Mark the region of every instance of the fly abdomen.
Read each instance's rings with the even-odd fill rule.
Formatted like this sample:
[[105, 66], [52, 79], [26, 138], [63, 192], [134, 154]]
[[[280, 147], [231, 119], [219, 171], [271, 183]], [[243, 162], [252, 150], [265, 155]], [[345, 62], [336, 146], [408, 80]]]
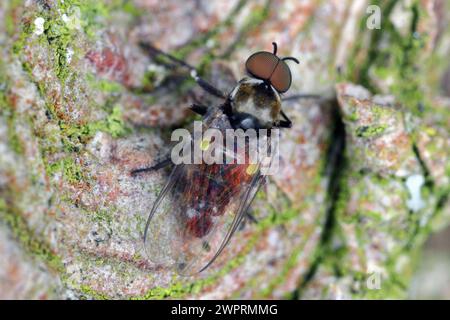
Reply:
[[201, 213], [187, 219], [186, 226], [188, 233], [193, 236], [199, 238], [201, 238], [207, 235], [210, 231], [212, 227], [213, 223], [211, 218], [209, 214]]

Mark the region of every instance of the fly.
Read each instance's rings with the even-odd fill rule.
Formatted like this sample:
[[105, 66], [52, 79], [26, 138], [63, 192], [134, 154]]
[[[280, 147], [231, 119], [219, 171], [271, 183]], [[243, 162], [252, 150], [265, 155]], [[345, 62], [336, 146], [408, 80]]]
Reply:
[[[174, 268], [181, 274], [193, 274], [203, 271], [213, 263], [226, 246], [244, 218], [255, 196], [265, 179], [261, 169], [262, 163], [250, 164], [237, 162], [228, 164], [179, 164], [174, 166], [167, 182], [158, 196], [148, 217], [143, 238], [145, 249], [149, 259], [157, 265]], [[207, 106], [193, 103], [191, 110], [202, 116], [202, 125], [204, 129], [214, 128], [224, 132], [228, 129], [240, 129], [244, 131], [264, 129], [268, 132], [266, 138], [270, 140], [272, 130], [279, 128], [290, 128], [292, 123], [281, 107], [281, 94], [289, 90], [292, 80], [291, 72], [286, 62], [290, 60], [299, 63], [297, 59], [290, 57], [281, 58], [277, 56], [277, 44], [273, 43], [273, 52], [262, 51], [252, 54], [247, 60], [245, 65], [248, 75], [239, 81], [227, 95], [199, 76], [195, 68], [184, 62], [148, 44], [142, 46], [154, 54], [162, 55], [173, 62], [188, 69], [192, 77], [200, 87], [210, 94], [221, 99], [222, 103], [218, 106]], [[172, 164], [169, 158], [151, 167], [133, 170], [131, 174], [153, 171]], [[286, 99], [307, 98], [317, 98], [313, 95], [297, 95]], [[238, 155], [248, 157], [248, 150], [237, 150]], [[230, 153], [230, 149], [224, 148], [219, 152]]]

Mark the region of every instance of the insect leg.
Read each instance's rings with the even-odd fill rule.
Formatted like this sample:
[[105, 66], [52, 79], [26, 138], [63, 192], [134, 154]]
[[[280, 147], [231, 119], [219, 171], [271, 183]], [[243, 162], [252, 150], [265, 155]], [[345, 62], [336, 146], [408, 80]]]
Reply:
[[190, 111], [191, 110], [196, 113], [203, 116], [206, 114], [208, 107], [203, 105], [193, 103], [190, 107]]
[[292, 123], [290, 122], [286, 122], [288, 121], [281, 120], [276, 127], [283, 128], [290, 128], [292, 127]]
[[135, 176], [140, 173], [156, 171], [165, 167], [171, 164], [172, 162], [170, 157], [167, 157], [162, 160], [158, 162], [154, 165], [150, 167], [145, 167], [136, 169], [131, 171], [130, 174], [133, 176]]
[[282, 109], [281, 111], [280, 109], [280, 113], [284, 120], [280, 120], [277, 126], [277, 127], [284, 128], [291, 128], [292, 126], [292, 122], [287, 116]]
[[222, 99], [226, 99], [226, 95], [220, 90], [216, 88], [212, 85], [197, 75], [197, 70], [193, 69], [190, 74], [200, 87], [207, 92], [212, 95]]
[[[320, 99], [324, 99], [324, 97], [320, 95], [314, 94], [297, 94], [293, 95], [290, 95], [292, 96], [282, 98], [282, 101], [293, 101], [303, 99], [314, 99], [318, 100]], [[281, 110], [280, 112], [284, 120], [280, 120], [277, 126], [275, 127], [286, 128], [291, 128], [292, 126], [292, 121], [287, 117], [285, 113]]]
[[250, 212], [246, 212], [244, 217], [241, 221], [239, 226], [238, 229], [239, 231], [244, 230], [247, 224], [254, 224], [258, 223], [258, 221]]
[[252, 223], [258, 223], [258, 219], [255, 218], [254, 215], [249, 212], [248, 213], [247, 211], [246, 216], [249, 222], [250, 221]]
[[174, 63], [186, 68], [190, 71], [190, 76], [196, 81], [199, 86], [207, 92], [219, 98], [226, 99], [226, 95], [222, 91], [218, 89], [208, 82], [199, 76], [197, 71], [194, 67], [187, 63], [167, 53], [160, 50], [149, 43], [140, 43], [141, 47], [151, 52], [165, 57]]

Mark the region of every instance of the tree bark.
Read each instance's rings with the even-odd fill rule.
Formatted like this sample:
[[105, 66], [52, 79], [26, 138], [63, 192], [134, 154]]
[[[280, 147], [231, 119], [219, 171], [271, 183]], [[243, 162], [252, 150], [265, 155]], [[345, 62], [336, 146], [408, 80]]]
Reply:
[[[447, 225], [450, 218], [449, 192], [450, 102], [446, 80], [450, 38], [448, 1], [375, 1], [381, 13], [380, 29], [368, 29], [368, 1], [299, 1], [293, 0], [175, 1], [115, 0], [99, 1], [55, 0], [25, 1], [9, 0], [0, 3], [1, 38], [0, 83], [0, 298], [112, 298], [131, 299], [186, 298], [407, 298], [409, 284], [424, 241], [430, 233]], [[316, 93], [324, 98], [286, 102], [282, 106], [295, 125], [284, 132], [281, 141], [282, 169], [259, 194], [251, 207], [258, 224], [245, 224], [213, 266], [195, 277], [183, 277], [170, 270], [155, 268], [142, 251], [142, 235], [148, 214], [167, 176], [163, 171], [137, 177], [130, 176], [130, 170], [151, 164], [168, 150], [171, 129], [188, 125], [195, 117], [187, 109], [194, 96], [208, 104], [219, 103], [201, 92], [184, 71], [142, 49], [138, 43], [148, 41], [197, 67], [205, 77], [227, 92], [244, 73], [244, 61], [253, 52], [271, 49], [272, 40], [278, 43], [279, 55], [299, 57], [300, 65], [292, 65], [293, 83], [289, 93]]]

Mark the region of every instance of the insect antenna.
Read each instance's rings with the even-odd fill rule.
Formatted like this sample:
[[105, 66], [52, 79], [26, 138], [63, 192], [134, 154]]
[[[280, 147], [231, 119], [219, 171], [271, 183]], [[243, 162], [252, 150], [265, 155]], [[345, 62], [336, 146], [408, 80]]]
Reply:
[[299, 64], [299, 60], [293, 57], [287, 57], [280, 59], [284, 61], [289, 60], [291, 60], [297, 63], [298, 64]]
[[277, 51], [277, 43], [276, 42], [272, 42], [273, 48], [273, 54], [276, 55]]

